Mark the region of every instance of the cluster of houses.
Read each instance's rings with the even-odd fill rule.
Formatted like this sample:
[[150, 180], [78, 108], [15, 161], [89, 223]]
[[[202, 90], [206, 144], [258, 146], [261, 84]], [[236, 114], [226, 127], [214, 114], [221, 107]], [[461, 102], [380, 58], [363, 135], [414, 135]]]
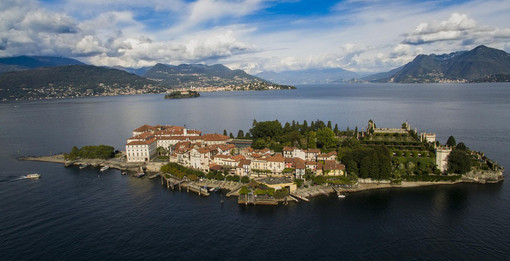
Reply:
[[241, 176], [261, 175], [290, 176], [301, 179], [307, 173], [318, 175], [340, 176], [345, 174], [345, 166], [337, 161], [336, 151], [325, 154], [321, 153], [319, 149], [302, 150], [294, 147], [284, 147], [282, 153], [276, 153], [268, 149], [256, 150], [250, 147], [241, 148], [231, 143], [231, 139], [227, 136], [219, 134], [203, 134], [199, 131], [177, 126], [160, 125], [154, 126], [144, 125], [132, 131], [134, 135], [127, 139], [126, 148], [127, 162], [148, 162], [152, 160], [159, 154], [169, 155], [169, 161], [188, 167], [206, 172], [213, 170], [227, 170], [231, 173]]

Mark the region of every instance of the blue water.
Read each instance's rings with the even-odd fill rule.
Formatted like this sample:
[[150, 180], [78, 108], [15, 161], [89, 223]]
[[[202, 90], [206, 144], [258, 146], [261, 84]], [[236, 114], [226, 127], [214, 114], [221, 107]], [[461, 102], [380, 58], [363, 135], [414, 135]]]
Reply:
[[[408, 120], [416, 129], [437, 132], [439, 141], [445, 142], [450, 134], [473, 149], [483, 151], [504, 166], [509, 166], [510, 128], [510, 84], [417, 85], [360, 84], [342, 85], [304, 86], [292, 91], [205, 93], [198, 99], [164, 100], [162, 95], [127, 96], [0, 103], [0, 260], [102, 260], [161, 259], [192, 260], [287, 259], [468, 260], [505, 260], [510, 252], [510, 189], [507, 182], [485, 185], [477, 184], [359, 192], [340, 200], [334, 196], [314, 198], [310, 203], [292, 203], [287, 206], [238, 206], [234, 197], [220, 204], [221, 194], [214, 194], [206, 199], [195, 194], [168, 190], [156, 180], [140, 179], [121, 175], [116, 169], [101, 173], [96, 169], [65, 168], [60, 164], [16, 161], [18, 155], [43, 155], [68, 151], [73, 145], [110, 144], [121, 150], [131, 130], [143, 124], [176, 124], [211, 132], [249, 130], [253, 120], [308, 121], [319, 119], [339, 124], [340, 129], [359, 127], [364, 129], [368, 120], [373, 119], [379, 127], [395, 127]], [[38, 180], [18, 179], [29, 172], [39, 172], [43, 177]]]

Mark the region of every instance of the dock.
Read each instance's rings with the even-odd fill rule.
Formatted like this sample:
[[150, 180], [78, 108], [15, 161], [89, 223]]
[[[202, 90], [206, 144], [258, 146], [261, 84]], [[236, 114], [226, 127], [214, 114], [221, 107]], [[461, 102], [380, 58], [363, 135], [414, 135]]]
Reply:
[[243, 195], [239, 195], [238, 200], [238, 204], [245, 205], [278, 205], [278, 203], [277, 199], [270, 197], [256, 196], [252, 193], [248, 193], [250, 194]]
[[161, 178], [161, 184], [164, 185], [169, 189], [171, 188], [173, 190], [177, 185], [179, 190], [183, 188], [185, 188], [188, 192], [190, 191], [195, 192], [201, 196], [208, 196], [210, 195], [206, 188], [202, 188], [202, 186], [198, 185], [191, 181], [188, 181], [184, 179], [180, 179], [170, 174], [158, 174]]

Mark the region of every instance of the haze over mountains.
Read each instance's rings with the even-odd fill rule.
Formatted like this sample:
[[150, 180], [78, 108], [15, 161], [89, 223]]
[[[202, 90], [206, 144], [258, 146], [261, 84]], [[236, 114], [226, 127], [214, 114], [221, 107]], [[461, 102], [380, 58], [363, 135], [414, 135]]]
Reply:
[[314, 69], [304, 70], [288, 71], [274, 72], [270, 71], [257, 74], [258, 77], [277, 83], [282, 84], [322, 84], [337, 83], [346, 82], [354, 78], [358, 78], [359, 74], [344, 69], [338, 68], [331, 68], [327, 69]]

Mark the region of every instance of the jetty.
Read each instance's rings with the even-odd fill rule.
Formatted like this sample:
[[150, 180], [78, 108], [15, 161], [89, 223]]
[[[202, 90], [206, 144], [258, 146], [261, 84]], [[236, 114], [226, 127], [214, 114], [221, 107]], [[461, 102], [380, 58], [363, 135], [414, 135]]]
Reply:
[[166, 186], [169, 189], [175, 190], [176, 185], [180, 191], [183, 187], [188, 193], [191, 189], [191, 191], [196, 193], [201, 196], [208, 196], [210, 195], [207, 189], [195, 183], [195, 182], [184, 179], [180, 179], [170, 174], [166, 173], [167, 174], [160, 174], [161, 180], [161, 184]]

